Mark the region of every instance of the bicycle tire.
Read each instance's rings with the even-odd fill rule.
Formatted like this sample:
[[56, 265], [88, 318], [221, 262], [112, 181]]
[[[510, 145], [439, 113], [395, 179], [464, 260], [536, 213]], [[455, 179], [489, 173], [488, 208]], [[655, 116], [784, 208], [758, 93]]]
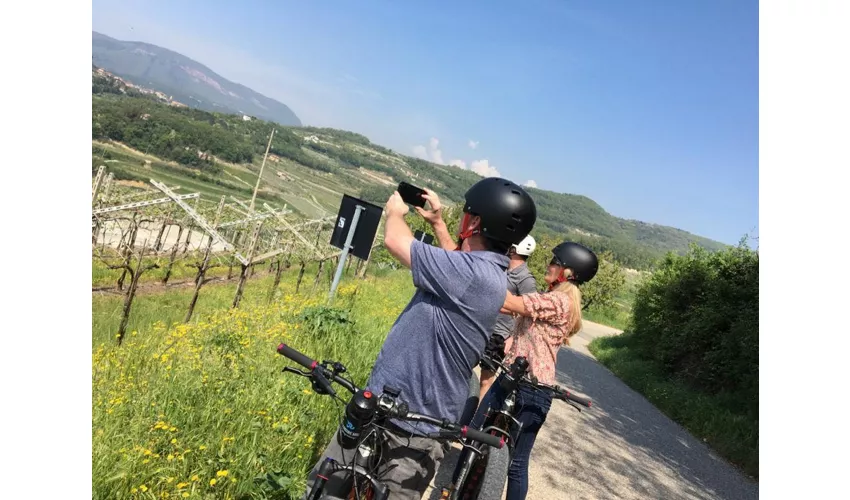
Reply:
[[462, 425], [469, 425], [475, 414], [479, 403], [480, 385], [480, 380], [474, 373], [473, 374], [469, 381], [469, 385], [468, 396], [458, 423]]
[[484, 467], [483, 476], [478, 480], [477, 495], [473, 498], [476, 500], [501, 500], [507, 480], [507, 477], [510, 464], [510, 455], [507, 447], [501, 448], [492, 448], [488, 451]]

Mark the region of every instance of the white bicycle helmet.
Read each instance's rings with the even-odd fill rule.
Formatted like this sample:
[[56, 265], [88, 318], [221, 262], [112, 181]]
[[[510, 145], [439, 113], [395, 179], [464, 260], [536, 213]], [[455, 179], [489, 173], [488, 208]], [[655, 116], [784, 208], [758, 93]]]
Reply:
[[512, 245], [518, 255], [529, 256], [535, 251], [536, 247], [536, 243], [534, 239], [530, 234], [522, 240], [517, 244]]

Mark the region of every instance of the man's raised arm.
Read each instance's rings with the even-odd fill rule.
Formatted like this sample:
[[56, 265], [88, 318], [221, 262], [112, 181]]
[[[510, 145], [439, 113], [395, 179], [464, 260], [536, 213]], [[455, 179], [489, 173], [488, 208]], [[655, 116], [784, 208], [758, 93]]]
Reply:
[[408, 207], [396, 190], [390, 197], [385, 206], [386, 218], [384, 238], [384, 244], [391, 255], [397, 259], [407, 268], [411, 268], [411, 252], [410, 248], [412, 243], [415, 239], [404, 218], [408, 211]]

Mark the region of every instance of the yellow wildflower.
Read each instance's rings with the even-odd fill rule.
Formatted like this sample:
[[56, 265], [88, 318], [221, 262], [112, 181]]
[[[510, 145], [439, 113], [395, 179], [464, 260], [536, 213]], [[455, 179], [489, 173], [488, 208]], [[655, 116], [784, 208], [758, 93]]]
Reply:
[[227, 470], [218, 470], [216, 474], [217, 477], [225, 477], [228, 475], [229, 471]]
[[214, 486], [217, 482], [218, 481], [214, 478], [212, 479], [210, 479], [209, 484], [210, 486]]
[[194, 475], [191, 477], [191, 481], [196, 482], [200, 479], [198, 475]]
[[143, 484], [139, 486], [139, 488], [142, 492], [146, 492], [148, 489], [146, 485]]

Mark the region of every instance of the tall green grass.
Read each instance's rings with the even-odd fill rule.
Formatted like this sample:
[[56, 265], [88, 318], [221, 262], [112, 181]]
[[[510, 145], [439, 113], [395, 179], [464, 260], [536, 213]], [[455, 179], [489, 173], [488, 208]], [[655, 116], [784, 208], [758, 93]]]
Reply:
[[[112, 295], [93, 296], [92, 449], [93, 498], [297, 498], [303, 493], [304, 479], [338, 424], [340, 404], [312, 393], [306, 380], [280, 371], [289, 361], [274, 352], [282, 340], [314, 358], [343, 361], [356, 383], [364, 383], [387, 332], [413, 292], [408, 272], [394, 272], [379, 280], [345, 278], [331, 311], [324, 303], [329, 284], [323, 280], [316, 294], [293, 294], [297, 270], [287, 272], [271, 305], [267, 302], [272, 276], [248, 281], [240, 309], [229, 309], [236, 284], [211, 284], [204, 288], [192, 322], [181, 324], [192, 289], [179, 289], [138, 295], [134, 304], [128, 336], [120, 348], [114, 342], [123, 298]], [[305, 276], [302, 290], [311, 290], [313, 282]], [[322, 315], [329, 321], [315, 322]]]

